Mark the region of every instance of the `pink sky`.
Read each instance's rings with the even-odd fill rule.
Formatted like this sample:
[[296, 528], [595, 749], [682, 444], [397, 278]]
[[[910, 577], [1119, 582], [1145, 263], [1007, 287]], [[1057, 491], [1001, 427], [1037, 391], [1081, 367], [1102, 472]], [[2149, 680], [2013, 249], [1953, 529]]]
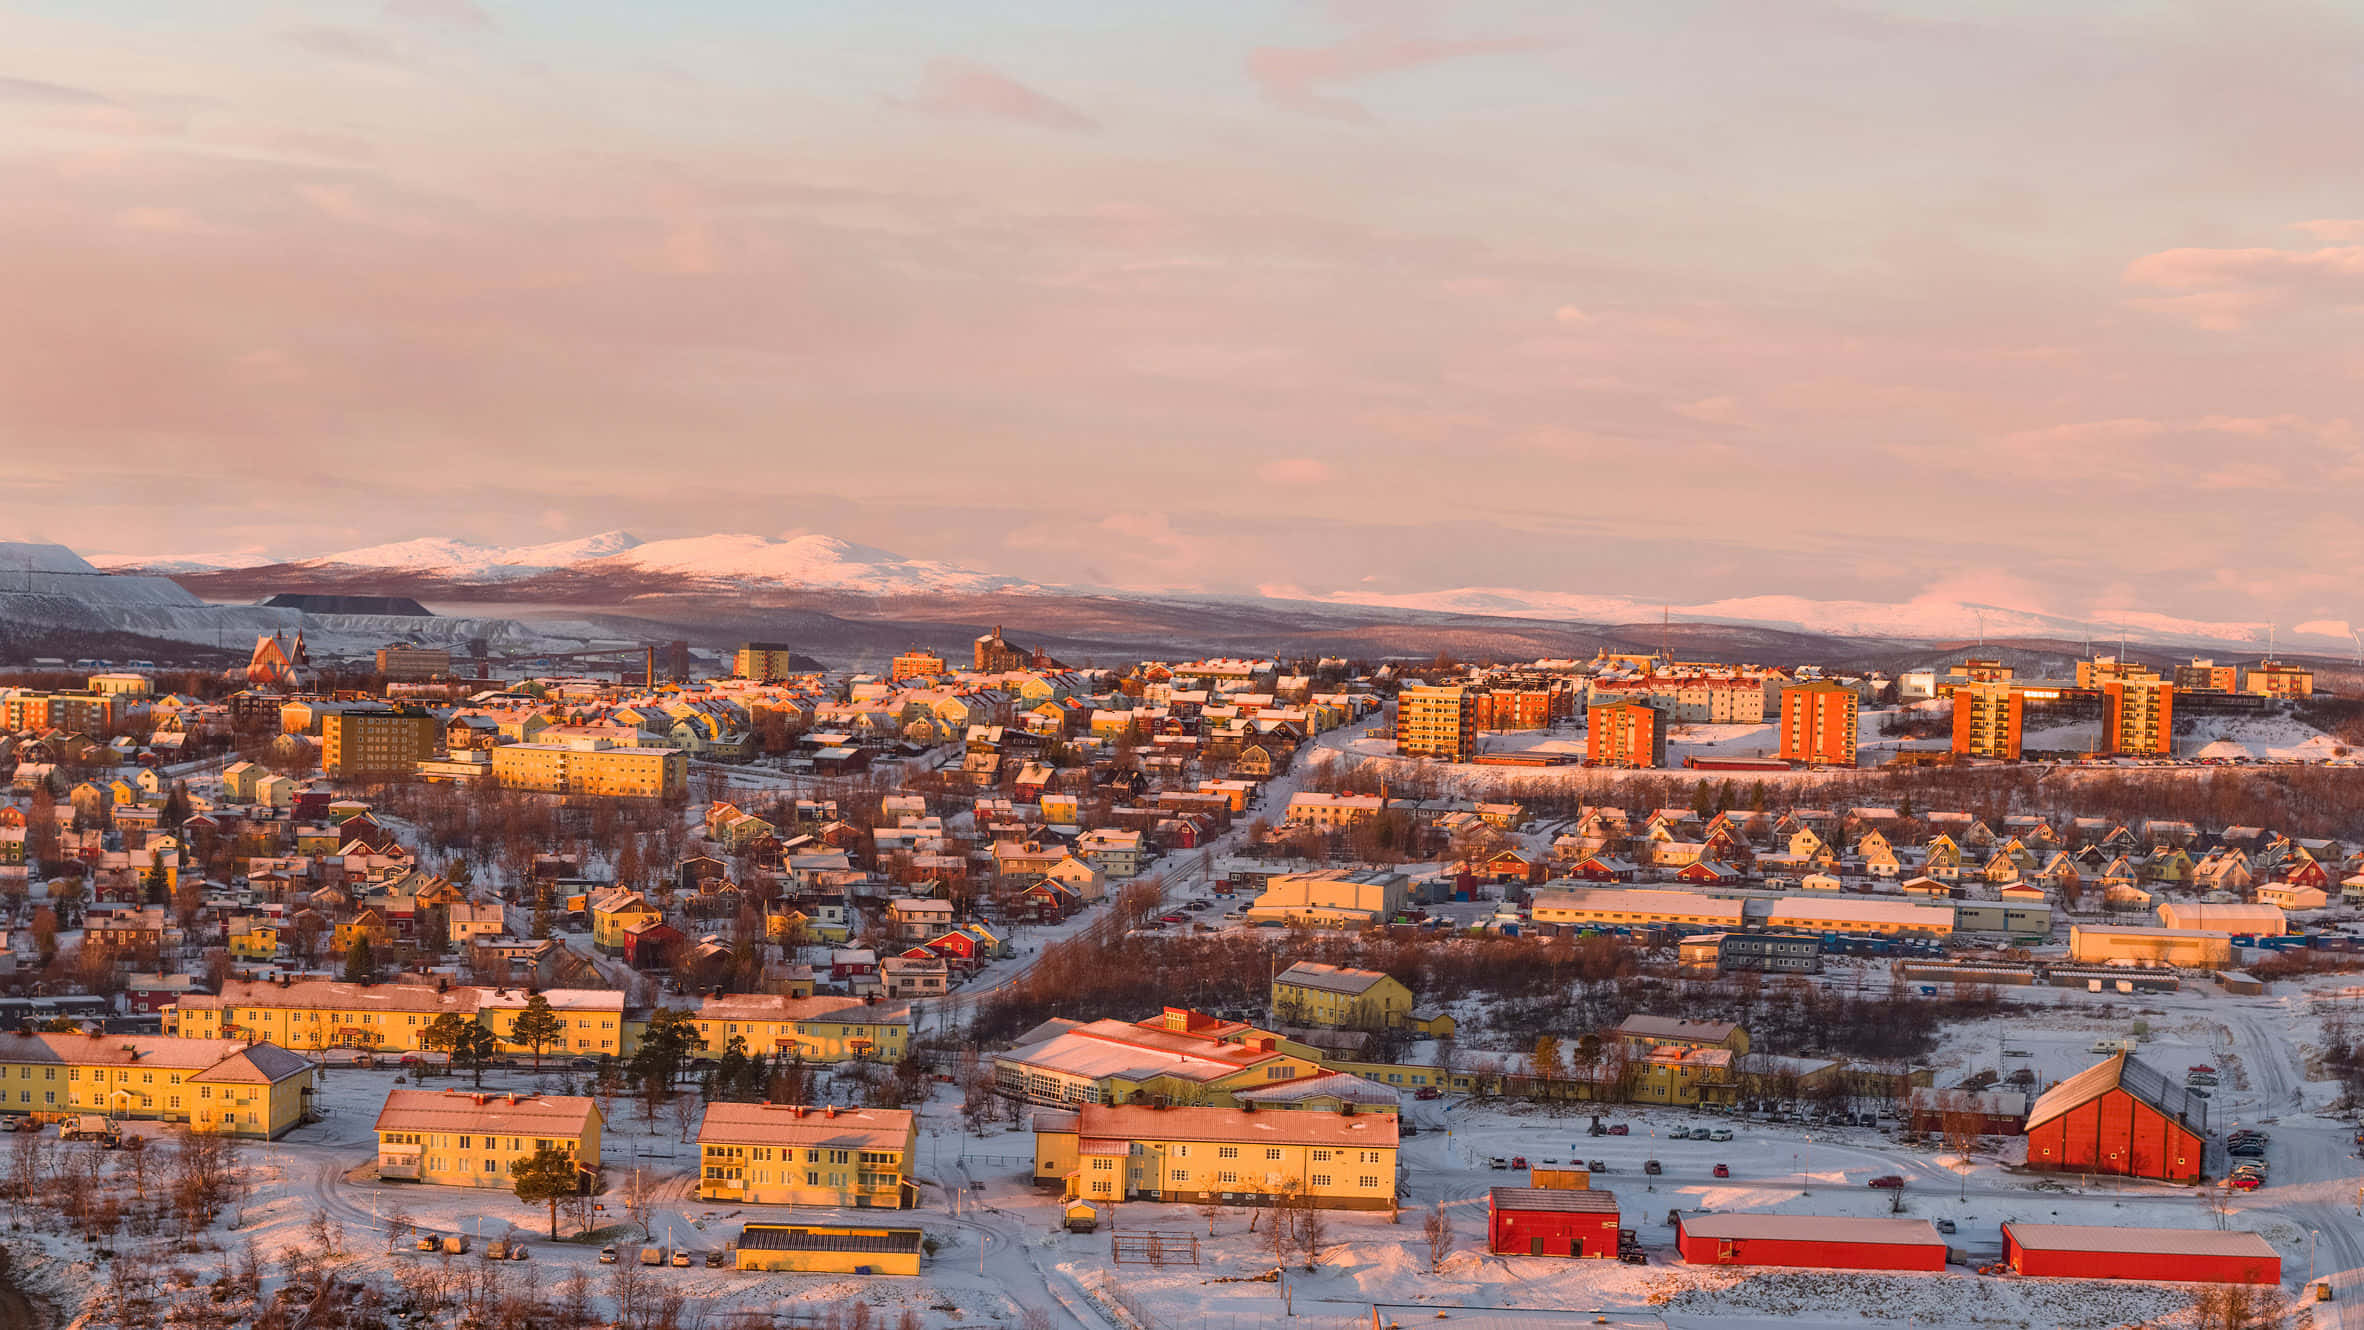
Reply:
[[2357, 490], [2364, 197], [2356, 21], [2296, 6], [2105, 15], [2093, 7], [1876, 5], [1285, 3], [1245, 10], [1060, 0], [989, 22], [977, 6], [623, 5], [457, 0], [201, 6], [17, 4], [1, 60], [0, 407], [21, 536], [122, 551], [264, 546], [289, 556], [432, 533], [515, 544], [625, 525], [644, 535], [801, 528], [1050, 582], [1403, 593], [1476, 584], [1698, 600], [1766, 594], [1895, 601], [1977, 577], [2057, 614], [2115, 605], [2210, 618], [2362, 618], [2343, 587], [2364, 543], [2342, 500]]

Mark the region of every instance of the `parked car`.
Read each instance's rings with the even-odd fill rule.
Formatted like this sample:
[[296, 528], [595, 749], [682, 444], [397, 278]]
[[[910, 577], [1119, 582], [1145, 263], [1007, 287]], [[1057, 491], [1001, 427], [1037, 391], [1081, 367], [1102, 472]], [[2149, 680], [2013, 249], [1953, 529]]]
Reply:
[[1957, 1226], [1954, 1220], [1946, 1218], [1941, 1218], [1935, 1221], [1935, 1226], [1940, 1233], [1949, 1235], [1957, 1233]]
[[1606, 1161], [1598, 1159], [1589, 1160], [1587, 1166], [1589, 1172], [1599, 1174], [1610, 1173], [1610, 1168]]
[[2254, 1190], [2263, 1185], [2263, 1178], [2253, 1174], [2237, 1175], [2227, 1179], [2226, 1185], [2231, 1188], [2245, 1191]]
[[674, 1249], [671, 1258], [671, 1264], [675, 1267], [687, 1268], [693, 1265], [693, 1255], [688, 1249]]
[[1728, 1179], [1731, 1175], [1729, 1167], [1726, 1163], [1718, 1163], [1713, 1166], [1712, 1176], [1719, 1179]]
[[1734, 1132], [1727, 1128], [1717, 1128], [1710, 1132], [1707, 1139], [1714, 1142], [1729, 1142], [1735, 1139]]
[[1645, 1161], [1644, 1168], [1645, 1173], [1651, 1175], [1657, 1175], [1662, 1173], [1662, 1167], [1660, 1161], [1653, 1158]]
[[1624, 1136], [1629, 1135], [1630, 1129], [1628, 1124], [1618, 1123], [1610, 1126], [1607, 1133], [1613, 1136]]
[[721, 1248], [706, 1252], [705, 1257], [705, 1267], [710, 1268], [722, 1268], [725, 1264], [726, 1253]]
[[1874, 1188], [1898, 1190], [1903, 1188], [1905, 1184], [1904, 1179], [1899, 1175], [1890, 1174], [1877, 1177], [1869, 1181], [1868, 1186]]
[[615, 1264], [618, 1260], [618, 1249], [612, 1245], [602, 1247], [598, 1255], [598, 1263], [605, 1264]]
[[1692, 1136], [1689, 1127], [1678, 1126], [1669, 1130], [1667, 1139], [1674, 1140], [1688, 1140]]
[[1511, 1169], [1524, 1170], [1529, 1167], [1528, 1159], [1522, 1155], [1512, 1157], [1510, 1164]]
[[1645, 1266], [1649, 1264], [1649, 1259], [1645, 1252], [1637, 1248], [1620, 1251], [1618, 1259], [1622, 1263]]
[[1488, 1168], [1495, 1170], [1504, 1170], [1509, 1167], [1507, 1159], [1500, 1157], [1489, 1157], [1488, 1162]]
[[1416, 1100], [1427, 1101], [1432, 1101], [1441, 1097], [1439, 1089], [1434, 1086], [1423, 1086], [1416, 1091], [1414, 1096]]

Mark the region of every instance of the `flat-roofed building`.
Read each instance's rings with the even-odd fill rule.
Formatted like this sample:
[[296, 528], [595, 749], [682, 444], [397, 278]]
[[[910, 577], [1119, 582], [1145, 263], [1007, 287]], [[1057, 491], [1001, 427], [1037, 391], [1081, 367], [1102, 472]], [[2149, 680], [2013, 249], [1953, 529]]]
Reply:
[[2203, 903], [2170, 901], [2157, 906], [2156, 913], [2162, 925], [2171, 929], [2220, 931], [2229, 934], [2280, 937], [2288, 932], [2288, 918], [2283, 908], [2273, 904]]
[[2122, 756], [2165, 756], [2171, 752], [2174, 685], [2155, 679], [2113, 679], [2101, 685], [2102, 712], [2101, 752]]
[[1269, 879], [1266, 889], [1244, 913], [1250, 921], [1274, 920], [1336, 926], [1384, 923], [1406, 909], [1409, 903], [1409, 879], [1399, 872], [1323, 869], [1310, 872], [1283, 874]]
[[2189, 662], [2175, 667], [2172, 682], [2179, 691], [2230, 693], [2238, 690], [2238, 667], [2231, 665], [2218, 665], [2211, 659], [2195, 658]]
[[1779, 756], [1786, 761], [1815, 765], [1854, 767], [1857, 761], [1859, 698], [1855, 690], [1834, 682], [1819, 681], [1782, 688]]
[[2070, 928], [2070, 960], [2091, 963], [2126, 961], [2160, 966], [2217, 968], [2232, 964], [2231, 934], [2221, 931], [2129, 926], [2079, 925]]
[[451, 654], [448, 649], [398, 645], [391, 645], [377, 650], [375, 654], [376, 673], [389, 682], [412, 682], [430, 680], [451, 673]]
[[1726, 930], [1744, 927], [1744, 902], [1694, 892], [1603, 887], [1564, 887], [1548, 885], [1534, 890], [1529, 901], [1529, 918], [1537, 924], [1630, 926], [1657, 925]]
[[734, 1253], [737, 1270], [813, 1274], [917, 1276], [920, 1272], [925, 1232], [917, 1227], [873, 1227], [827, 1224], [751, 1223], [743, 1225]]
[[699, 1195], [704, 1200], [740, 1203], [903, 1209], [916, 1204], [916, 1186], [908, 1177], [915, 1149], [916, 1126], [913, 1114], [904, 1110], [717, 1102], [707, 1104], [698, 1136], [701, 1160]]
[[2314, 677], [2312, 669], [2272, 660], [2261, 660], [2257, 665], [2248, 667], [2243, 671], [2241, 692], [2270, 697], [2307, 697], [2313, 693]]
[[601, 1114], [590, 1097], [396, 1088], [390, 1092], [376, 1121], [379, 1177], [438, 1185], [509, 1189], [514, 1185], [510, 1165], [548, 1147], [571, 1155], [580, 1173], [595, 1177], [600, 1166]]
[[791, 646], [775, 642], [747, 642], [739, 645], [734, 655], [733, 675], [741, 679], [774, 680], [785, 678], [797, 673]]
[[749, 1055], [792, 1055], [808, 1062], [868, 1061], [899, 1064], [907, 1054], [912, 1029], [909, 1005], [842, 996], [791, 997], [773, 994], [731, 994], [704, 998], [693, 1014], [706, 1057], [720, 1056], [734, 1036], [745, 1039]]
[[420, 761], [434, 758], [443, 727], [433, 714], [409, 706], [327, 708], [320, 716], [322, 774], [333, 779], [387, 779], [410, 776]]
[[1281, 1196], [1300, 1194], [1320, 1209], [1391, 1209], [1396, 1203], [1397, 1115], [1388, 1113], [1251, 1112], [1243, 1109], [1084, 1105], [1070, 1111], [1039, 1111], [1035, 1117], [1037, 1186], [1058, 1189], [1065, 1198], [1097, 1202], [1127, 1199], [1200, 1204], [1268, 1205]]
[[1666, 725], [1659, 709], [1640, 702], [1616, 702], [1594, 705], [1587, 709], [1587, 763], [1592, 766], [1619, 768], [1663, 768], [1666, 761]]
[[2021, 757], [2024, 703], [2024, 693], [2007, 682], [1967, 683], [1954, 686], [1951, 752], [1957, 756], [2015, 761]]
[[1786, 896], [1768, 905], [1763, 921], [1770, 928], [1799, 932], [1877, 936], [1915, 934], [1936, 937], [1950, 936], [1955, 926], [1955, 913], [1951, 908], [1858, 898], [1823, 896]]
[[642, 745], [618, 746], [604, 738], [554, 743], [504, 744], [490, 749], [490, 774], [502, 787], [540, 792], [622, 798], [669, 799], [686, 791], [688, 753], [684, 749]]
[[1476, 721], [1477, 699], [1472, 690], [1459, 686], [1408, 686], [1399, 691], [1396, 729], [1398, 752], [1408, 756], [1423, 756], [1458, 762], [1470, 761], [1475, 756], [1478, 730]]

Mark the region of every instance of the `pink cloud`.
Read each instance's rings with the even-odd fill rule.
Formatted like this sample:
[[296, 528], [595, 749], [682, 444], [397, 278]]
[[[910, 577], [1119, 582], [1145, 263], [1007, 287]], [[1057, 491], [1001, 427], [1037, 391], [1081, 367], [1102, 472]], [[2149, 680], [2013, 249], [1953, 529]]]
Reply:
[[2345, 219], [2316, 219], [2294, 223], [2294, 229], [2304, 231], [2324, 242], [2364, 241], [2364, 219]]
[[1042, 128], [1067, 131], [1093, 131], [1100, 127], [1096, 120], [1079, 109], [989, 68], [962, 60], [941, 59], [931, 62], [917, 94], [902, 104], [933, 114], [957, 117], [978, 116], [1012, 121]]
[[1330, 468], [1318, 459], [1300, 457], [1279, 459], [1265, 464], [1258, 469], [1259, 478], [1269, 483], [1288, 485], [1317, 485], [1328, 481]]
[[1327, 85], [1350, 82], [1370, 76], [1405, 71], [1469, 57], [1530, 52], [1557, 46], [1558, 40], [1533, 37], [1453, 40], [1366, 29], [1324, 47], [1260, 47], [1249, 53], [1248, 72], [1271, 103], [1310, 114], [1363, 123], [1374, 119], [1368, 109], [1353, 100], [1324, 91]]
[[[2336, 245], [2310, 250], [2291, 250], [2257, 247], [2230, 249], [2178, 248], [2141, 256], [2130, 263], [2122, 276], [2127, 284], [2183, 294], [2135, 299], [2135, 307], [2172, 316], [2212, 332], [2238, 330], [2262, 313], [2329, 296], [2341, 301], [2353, 299], [2364, 284], [2364, 245]], [[2299, 225], [2317, 234], [2358, 223], [2322, 221]]]

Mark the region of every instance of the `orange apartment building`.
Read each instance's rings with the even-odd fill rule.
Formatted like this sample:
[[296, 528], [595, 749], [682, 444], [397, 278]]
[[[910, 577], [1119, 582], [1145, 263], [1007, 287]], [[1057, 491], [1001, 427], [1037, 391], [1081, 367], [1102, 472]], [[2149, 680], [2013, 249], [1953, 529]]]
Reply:
[[1656, 768], [1665, 766], [1666, 736], [1662, 715], [1656, 708], [1642, 703], [1623, 702], [1598, 704], [1587, 708], [1587, 763], [1592, 766], [1627, 768]]
[[2238, 667], [2230, 665], [2219, 666], [2211, 659], [2195, 658], [2188, 663], [2175, 668], [2173, 682], [2177, 690], [2183, 692], [2215, 692], [2230, 693], [2236, 691], [2238, 686]]
[[2110, 755], [2135, 756], [2166, 756], [2171, 754], [2173, 696], [2174, 685], [2155, 679], [2112, 680], [2102, 684], [2102, 716], [2101, 751]]
[[411, 776], [420, 761], [433, 758], [442, 735], [442, 724], [433, 715], [416, 708], [402, 706], [360, 707], [321, 713], [321, 763], [323, 774], [332, 778], [390, 778]]
[[1399, 754], [1410, 756], [1427, 756], [1449, 761], [1470, 762], [1475, 756], [1478, 730], [1475, 693], [1461, 686], [1409, 686], [1399, 692], [1396, 728]]
[[2311, 669], [2268, 659], [2246, 669], [2243, 690], [2248, 693], [2272, 697], [2308, 697], [2313, 691], [2314, 678]]
[[947, 672], [947, 662], [943, 656], [923, 650], [915, 649], [893, 657], [890, 669], [890, 682], [899, 682], [908, 678], [941, 676]]
[[2024, 693], [2007, 682], [1969, 682], [1956, 685], [1952, 691], [1952, 733], [1951, 752], [1958, 757], [1973, 757], [2017, 761], [2021, 758], [2024, 703]]
[[1474, 702], [1474, 725], [1477, 730], [1527, 730], [1548, 728], [1555, 718], [1554, 694], [1549, 690], [1538, 688], [1493, 688], [1472, 691]]
[[1824, 681], [1797, 685], [1782, 689], [1780, 758], [1791, 762], [1853, 767], [1857, 762], [1858, 700], [1855, 691], [1842, 685]]

